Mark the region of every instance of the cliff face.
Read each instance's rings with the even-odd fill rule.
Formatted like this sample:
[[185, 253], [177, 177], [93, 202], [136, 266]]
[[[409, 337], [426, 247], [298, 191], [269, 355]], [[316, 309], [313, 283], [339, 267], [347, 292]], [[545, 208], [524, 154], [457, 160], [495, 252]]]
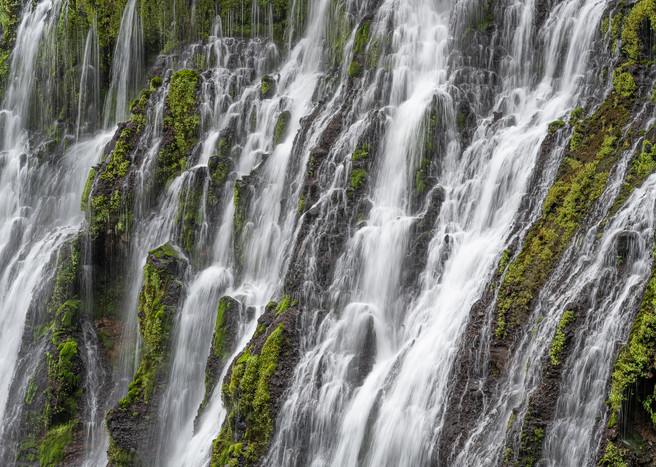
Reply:
[[574, 0], [556, 2], [392, 0], [122, 1], [0, 1], [0, 132], [0, 462], [4, 465], [372, 465], [651, 465], [656, 463], [656, 317], [654, 249], [656, 171], [656, 3]]

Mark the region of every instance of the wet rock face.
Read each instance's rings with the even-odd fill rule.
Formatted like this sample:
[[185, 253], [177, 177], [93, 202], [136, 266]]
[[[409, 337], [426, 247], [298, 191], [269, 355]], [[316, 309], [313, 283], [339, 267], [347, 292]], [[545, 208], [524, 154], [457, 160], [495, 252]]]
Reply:
[[153, 415], [157, 410], [162, 387], [165, 382], [166, 368], [170, 360], [171, 329], [175, 315], [186, 294], [183, 279], [188, 264], [169, 243], [149, 252], [144, 272], [144, 285], [139, 298], [139, 330], [144, 342], [144, 353], [138, 370], [126, 396], [107, 414], [106, 421], [110, 437], [109, 460], [112, 465], [120, 465], [145, 461], [153, 454], [148, 449], [154, 445], [149, 441], [157, 419]]

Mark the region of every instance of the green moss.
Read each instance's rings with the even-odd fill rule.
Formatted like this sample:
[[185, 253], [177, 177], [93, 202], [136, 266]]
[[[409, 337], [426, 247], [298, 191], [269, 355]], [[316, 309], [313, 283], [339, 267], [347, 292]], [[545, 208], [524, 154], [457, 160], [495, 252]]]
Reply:
[[276, 309], [276, 315], [278, 315], [284, 312], [290, 307], [291, 303], [291, 296], [289, 295], [285, 295], [278, 305]]
[[299, 201], [298, 212], [298, 214], [302, 214], [304, 210], [306, 202], [305, 192], [304, 194], [303, 192]]
[[162, 148], [158, 156], [158, 165], [155, 175], [156, 182], [161, 188], [171, 179], [186, 169], [187, 155], [195, 145], [198, 139], [197, 132], [200, 119], [198, 112], [198, 100], [196, 94], [198, 82], [198, 72], [191, 70], [181, 70], [172, 75], [166, 102], [169, 112], [164, 118], [164, 131], [173, 135], [173, 140]]
[[155, 77], [153, 77], [150, 82], [150, 86], [152, 89], [156, 89], [160, 87], [163, 83], [163, 79], [161, 77], [157, 76]]
[[[571, 117], [577, 128], [570, 144], [574, 157], [567, 157], [562, 163], [555, 182], [549, 190], [542, 209], [543, 215], [530, 230], [519, 256], [510, 265], [499, 290], [497, 305], [497, 325], [495, 333], [497, 338], [505, 338], [508, 330], [518, 326], [524, 313], [528, 311], [535, 293], [539, 290], [573, 237], [580, 224], [590, 211], [595, 201], [603, 192], [612, 166], [622, 148], [619, 130], [625, 123], [628, 115], [623, 98], [614, 93], [609, 96], [591, 118], [580, 120], [582, 112], [577, 109]], [[577, 143], [573, 144], [576, 137]]]
[[555, 133], [556, 131], [565, 126], [565, 122], [561, 120], [556, 120], [558, 121], [551, 122], [549, 125], [548, 130], [548, 134], [551, 135]]
[[112, 437], [110, 434], [109, 438], [108, 455], [108, 460], [110, 460], [112, 465], [116, 467], [130, 467], [138, 464], [136, 462], [136, 453], [127, 451], [121, 448]]
[[512, 254], [511, 250], [507, 249], [503, 251], [501, 259], [499, 266], [497, 270], [497, 274], [501, 275], [505, 270], [510, 260], [510, 258]]
[[358, 54], [365, 51], [364, 50], [369, 39], [369, 30], [371, 21], [365, 21], [358, 29], [356, 32], [355, 43], [354, 54]]
[[267, 97], [271, 97], [270, 95], [274, 88], [275, 84], [275, 80], [271, 77], [268, 75], [264, 75], [261, 79], [261, 87], [260, 91], [263, 98]]
[[350, 65], [349, 68], [348, 73], [350, 77], [359, 77], [361, 74], [362, 69], [362, 65], [359, 61], [353, 60]]
[[35, 395], [36, 395], [37, 387], [33, 376], [30, 380], [27, 392], [26, 393], [24, 399], [25, 404], [30, 405], [33, 403]]
[[363, 143], [362, 145], [355, 148], [352, 158], [353, 162], [358, 162], [365, 159], [368, 159], [371, 148], [367, 143]]
[[73, 441], [73, 429], [74, 423], [72, 422], [67, 424], [52, 428], [48, 431], [44, 439], [39, 445], [38, 450], [39, 465], [42, 467], [47, 467], [59, 465], [63, 460], [65, 447], [71, 445]]
[[607, 215], [607, 219], [615, 215], [623, 205], [635, 188], [640, 185], [648, 176], [656, 170], [656, 146], [651, 142], [645, 139], [642, 145], [641, 151], [634, 156], [630, 163], [630, 168], [626, 178], [620, 189], [619, 193]]
[[621, 453], [617, 447], [610, 441], [608, 441], [604, 455], [600, 460], [598, 464], [602, 466], [615, 467], [628, 467], [628, 463], [624, 462], [623, 457]]
[[93, 183], [96, 173], [96, 169], [92, 168], [89, 173], [82, 196], [81, 201], [81, 210], [86, 211], [89, 201], [89, 197]]
[[640, 29], [644, 23], [649, 22], [651, 26], [651, 31], [656, 31], [656, 0], [641, 0], [632, 7], [626, 19], [622, 32], [622, 38], [623, 50], [631, 59], [636, 60], [640, 59], [642, 40]]
[[613, 82], [614, 89], [617, 94], [623, 97], [628, 98], [632, 97], [636, 89], [636, 85], [633, 77], [630, 73], [622, 72], [618, 69], [615, 73], [614, 77]]
[[[624, 402], [628, 400], [636, 383], [640, 380], [649, 378], [648, 374], [656, 367], [656, 361], [654, 355], [656, 355], [656, 260], [652, 266], [652, 274], [645, 293], [640, 310], [631, 330], [627, 344], [623, 347], [614, 368], [611, 380], [611, 389], [609, 397], [610, 404], [608, 425], [613, 426], [617, 424], [619, 414]], [[656, 415], [654, 394], [649, 394], [638, 400], [643, 406], [652, 419], [652, 423], [656, 426]]]
[[558, 326], [556, 333], [551, 345], [550, 354], [551, 363], [555, 366], [561, 365], [562, 350], [563, 351], [566, 339], [565, 329], [567, 325], [574, 321], [574, 311], [568, 310], [563, 315]]
[[363, 169], [358, 168], [352, 170], [350, 177], [350, 181], [352, 189], [358, 190], [364, 187], [367, 176], [367, 172]]
[[288, 111], [283, 111], [279, 116], [276, 123], [276, 127], [275, 127], [273, 144], [275, 146], [281, 142], [287, 136], [289, 125], [291, 118], [291, 113]]
[[[223, 385], [222, 396], [229, 413], [219, 436], [213, 443], [211, 461], [212, 467], [236, 464], [255, 465], [265, 451], [273, 432], [273, 419], [271, 415], [270, 398], [268, 385], [278, 366], [278, 360], [283, 343], [283, 326], [281, 323], [268, 337], [259, 355], [251, 355], [233, 366], [229, 384]], [[238, 416], [247, 422], [244, 431], [236, 423]]]

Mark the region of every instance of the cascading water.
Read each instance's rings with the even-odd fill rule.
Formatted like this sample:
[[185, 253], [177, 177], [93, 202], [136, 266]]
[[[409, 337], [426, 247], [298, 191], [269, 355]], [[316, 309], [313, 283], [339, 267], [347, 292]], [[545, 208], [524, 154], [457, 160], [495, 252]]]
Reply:
[[[405, 465], [593, 465], [612, 449], [633, 460], [619, 430], [606, 430], [609, 386], [619, 350], [627, 341], [652, 268], [656, 159], [650, 62], [654, 21], [639, 7], [610, 5], [604, 0], [567, 0], [559, 3], [420, 0], [316, 0], [152, 4], [149, 0], [118, 2], [105, 11], [54, 0], [26, 4], [15, 27], [2, 19], [12, 46], [0, 122], [0, 460], [6, 465], [208, 465]], [[504, 297], [519, 262], [528, 257], [545, 224], [568, 221], [567, 240], [557, 252], [547, 275], [532, 291], [521, 316], [503, 332], [502, 309], [525, 291]], [[620, 403], [625, 425], [646, 382], [644, 374]], [[588, 188], [582, 181], [563, 202], [559, 196], [578, 182], [580, 167], [595, 184], [587, 203], [574, 197]], [[552, 205], [585, 211], [574, 222], [571, 212], [545, 222]], [[629, 29], [636, 21], [642, 28], [635, 41]], [[61, 96], [74, 96], [74, 102], [57, 103]], [[40, 107], [43, 96], [59, 97]]]

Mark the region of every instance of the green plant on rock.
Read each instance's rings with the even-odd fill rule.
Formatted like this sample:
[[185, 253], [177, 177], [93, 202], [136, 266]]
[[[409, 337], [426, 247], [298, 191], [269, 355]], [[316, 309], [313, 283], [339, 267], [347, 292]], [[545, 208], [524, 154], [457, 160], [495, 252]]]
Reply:
[[359, 168], [353, 169], [351, 173], [350, 178], [351, 187], [356, 190], [359, 190], [364, 187], [367, 176], [366, 170]]
[[353, 162], [359, 162], [359, 161], [367, 159], [371, 150], [371, 147], [366, 143], [364, 143], [360, 146], [356, 147], [353, 153], [352, 158]]
[[[611, 379], [611, 390], [609, 396], [610, 405], [608, 426], [616, 426], [623, 403], [629, 399], [631, 389], [638, 380], [649, 378], [648, 374], [656, 367], [656, 361], [654, 355], [656, 355], [656, 256], [652, 269], [652, 274], [645, 293], [640, 310], [631, 330], [627, 344], [622, 349], [613, 371]], [[638, 402], [647, 402], [646, 410], [651, 416], [652, 422], [656, 427], [656, 417], [652, 408], [653, 396], [648, 395], [645, 399]]]
[[510, 265], [499, 290], [497, 301], [497, 323], [495, 334], [496, 338], [506, 338], [508, 329], [516, 328], [530, 307], [534, 296], [547, 278], [582, 222], [592, 208], [593, 204], [603, 193], [611, 169], [623, 146], [619, 130], [626, 122], [628, 113], [625, 106], [625, 100], [612, 93], [591, 117], [581, 121], [582, 115], [578, 108], [572, 115], [570, 122], [574, 121], [576, 128], [570, 146], [573, 156], [563, 160], [555, 182], [549, 190], [542, 209], [543, 215], [530, 230], [520, 254]]
[[39, 445], [38, 450], [39, 465], [42, 467], [47, 467], [60, 465], [64, 457], [64, 449], [73, 443], [73, 430], [75, 423], [72, 422], [50, 429], [47, 433], [44, 439]]
[[565, 122], [561, 120], [556, 120], [558, 121], [551, 122], [549, 125], [548, 130], [548, 134], [551, 135], [555, 133], [556, 131], [565, 126]]
[[617, 94], [623, 97], [628, 98], [632, 97], [636, 89], [636, 84], [633, 77], [630, 73], [624, 72], [620, 72], [620, 70], [616, 70], [614, 77], [613, 82], [614, 89]]
[[280, 143], [287, 135], [290, 122], [291, 118], [291, 112], [287, 111], [283, 111], [279, 116], [276, 123], [274, 134], [274, 142], [273, 140], [274, 147]]
[[164, 131], [173, 133], [173, 141], [164, 145], [158, 156], [158, 167], [155, 175], [156, 181], [160, 186], [164, 186], [169, 180], [186, 169], [186, 159], [187, 155], [195, 145], [197, 141], [197, 131], [200, 120], [198, 113], [198, 100], [196, 94], [198, 79], [198, 72], [191, 70], [181, 70], [172, 75], [166, 101], [170, 114], [164, 117]]
[[[264, 452], [271, 438], [273, 431], [273, 420], [271, 414], [269, 388], [269, 381], [276, 371], [283, 344], [283, 324], [279, 324], [266, 340], [259, 355], [250, 354], [244, 359], [240, 358], [232, 369], [229, 383], [222, 387], [222, 397], [229, 412], [218, 438], [213, 442], [211, 461], [212, 467], [237, 464], [249, 466], [256, 463]], [[243, 430], [236, 423], [238, 417], [245, 421], [247, 427]]]
[[642, 0], [633, 5], [626, 19], [626, 21], [622, 29], [622, 42], [624, 51], [632, 60], [638, 60], [640, 56], [642, 42], [642, 38], [640, 33], [640, 29], [644, 23], [649, 22], [651, 27], [651, 31], [656, 31], [656, 0]]
[[619, 449], [610, 441], [608, 441], [604, 455], [600, 460], [599, 463], [600, 466], [614, 467], [628, 467], [628, 464], [624, 460], [622, 455]]
[[566, 340], [565, 328], [572, 322], [574, 321], [574, 311], [568, 310], [563, 315], [558, 326], [555, 337], [552, 341], [550, 352], [550, 357], [552, 365], [557, 366], [561, 364], [561, 359]]
[[643, 140], [641, 151], [634, 156], [630, 163], [630, 168], [625, 180], [621, 187], [619, 192], [606, 218], [608, 219], [615, 215], [623, 205], [635, 188], [641, 185], [644, 180], [652, 173], [656, 170], [656, 145], [648, 140]]

